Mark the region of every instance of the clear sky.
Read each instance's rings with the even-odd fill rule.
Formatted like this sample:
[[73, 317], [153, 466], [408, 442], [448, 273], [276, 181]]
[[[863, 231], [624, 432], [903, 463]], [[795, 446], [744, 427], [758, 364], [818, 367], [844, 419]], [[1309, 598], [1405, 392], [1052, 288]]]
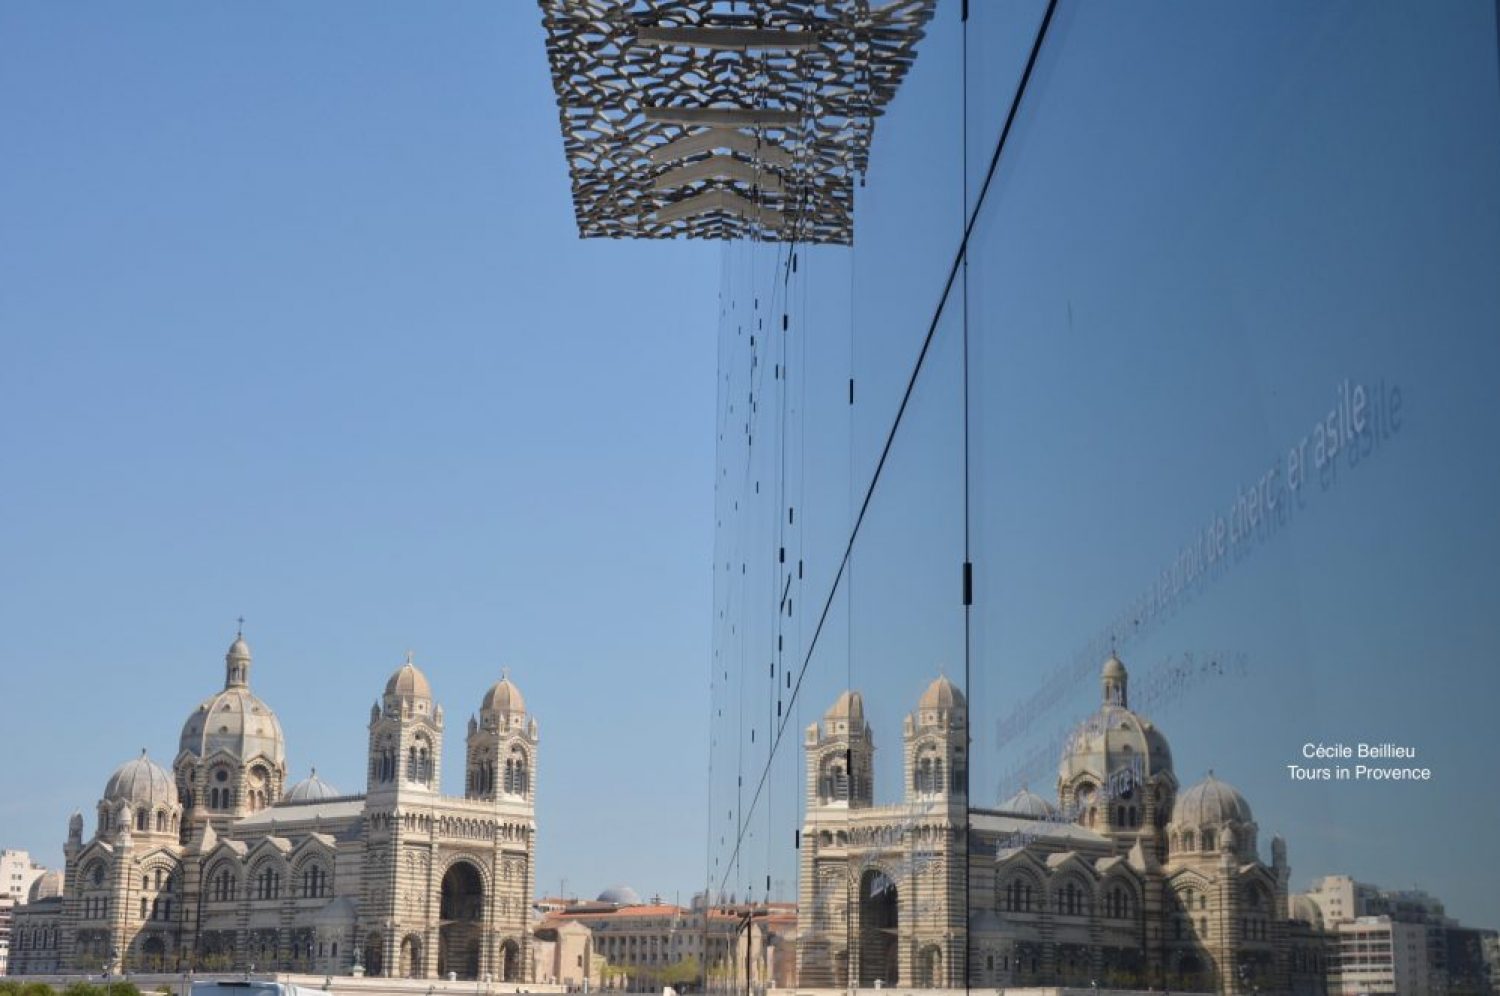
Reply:
[[715, 247], [702, 243], [581, 242], [577, 237], [537, 6], [509, 3], [3, 4], [0, 19], [0, 712], [8, 749], [0, 773], [0, 842], [57, 866], [70, 812], [93, 807], [112, 769], [142, 749], [170, 764], [183, 719], [223, 682], [223, 657], [241, 614], [255, 657], [253, 686], [281, 716], [293, 779], [312, 767], [345, 792], [362, 790], [368, 708], [411, 648], [450, 718], [443, 784], [460, 791], [463, 722], [507, 665], [541, 725], [539, 889], [593, 895], [615, 880], [670, 896], [700, 887], [712, 500]]

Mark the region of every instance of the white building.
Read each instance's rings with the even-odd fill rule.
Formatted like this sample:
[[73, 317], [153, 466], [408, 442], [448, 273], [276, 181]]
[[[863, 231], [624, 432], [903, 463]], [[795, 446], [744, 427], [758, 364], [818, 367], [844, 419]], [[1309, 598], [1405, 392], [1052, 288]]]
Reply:
[[1362, 996], [1366, 994], [1400, 994], [1404, 996], [1439, 996], [1447, 990], [1429, 964], [1427, 930], [1423, 924], [1394, 921], [1388, 916], [1371, 916], [1338, 923], [1332, 926], [1337, 942], [1329, 968], [1329, 993], [1333, 996]]

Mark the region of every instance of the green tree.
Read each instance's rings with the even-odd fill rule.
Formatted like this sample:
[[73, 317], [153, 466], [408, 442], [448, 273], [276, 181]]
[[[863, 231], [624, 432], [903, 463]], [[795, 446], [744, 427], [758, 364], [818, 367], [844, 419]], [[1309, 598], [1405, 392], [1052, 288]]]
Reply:
[[104, 987], [80, 980], [69, 985], [65, 991], [65, 996], [105, 996]]
[[19, 996], [55, 996], [55, 991], [49, 984], [38, 981], [29, 981], [19, 987]]
[[7, 978], [4, 978], [0, 980], [0, 996], [19, 996], [21, 989], [21, 983], [16, 980]]
[[667, 985], [678, 986], [700, 982], [702, 975], [702, 969], [699, 960], [694, 956], [688, 956], [679, 961], [671, 963], [660, 974], [660, 981]]

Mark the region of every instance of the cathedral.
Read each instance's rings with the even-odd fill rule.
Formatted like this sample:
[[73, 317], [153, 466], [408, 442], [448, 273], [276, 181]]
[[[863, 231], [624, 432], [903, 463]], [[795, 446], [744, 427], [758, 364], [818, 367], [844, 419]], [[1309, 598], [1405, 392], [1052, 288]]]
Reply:
[[1297, 958], [1298, 925], [1287, 918], [1289, 869], [1284, 841], [1272, 839], [1269, 864], [1261, 859], [1251, 807], [1237, 790], [1212, 776], [1180, 791], [1167, 741], [1155, 724], [1128, 708], [1128, 670], [1113, 654], [1101, 671], [1102, 706], [1070, 737], [1060, 764], [1055, 801], [1024, 789], [994, 808], [971, 807], [967, 798], [968, 709], [964, 694], [943, 676], [926, 689], [903, 725], [904, 803], [874, 804], [874, 745], [860, 693], [847, 690], [805, 735], [806, 816], [800, 839], [798, 982], [809, 987], [997, 988], [1036, 985], [1110, 986], [1233, 993], [1322, 993], [1322, 981]]
[[467, 725], [464, 797], [443, 796], [439, 788], [445, 715], [411, 656], [390, 677], [369, 715], [367, 783], [361, 794], [343, 794], [315, 774], [289, 786], [284, 737], [274, 711], [251, 690], [252, 652], [240, 635], [226, 654], [224, 686], [189, 713], [170, 769], [142, 754], [120, 766], [108, 779], [87, 836], [81, 812], [69, 821], [63, 896], [18, 908], [16, 927], [36, 941], [13, 953], [12, 973], [258, 970], [524, 981], [530, 964], [529, 897], [533, 894], [538, 726], [508, 674], [488, 690]]

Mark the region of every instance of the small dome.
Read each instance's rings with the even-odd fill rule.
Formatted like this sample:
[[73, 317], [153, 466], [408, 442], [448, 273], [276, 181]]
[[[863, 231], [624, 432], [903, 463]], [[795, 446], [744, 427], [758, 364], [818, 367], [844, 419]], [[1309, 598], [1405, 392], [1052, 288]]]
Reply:
[[596, 901], [602, 903], [606, 903], [618, 906], [634, 906], [642, 904], [638, 894], [633, 889], [626, 885], [612, 885], [599, 894]]
[[251, 657], [251, 652], [249, 647], [242, 635], [237, 635], [235, 639], [232, 643], [226, 655], [227, 658], [249, 660]]
[[28, 892], [28, 901], [33, 903], [40, 900], [62, 896], [65, 878], [63, 871], [56, 869], [49, 869], [33, 881]]
[[1050, 818], [1057, 813], [1056, 807], [1039, 795], [1024, 788], [1001, 803], [999, 808], [1005, 812], [1041, 819]]
[[337, 797], [341, 794], [334, 786], [320, 778], [314, 768], [308, 777], [298, 782], [289, 789], [285, 797], [287, 802], [313, 802]]
[[1210, 773], [1203, 781], [1185, 790], [1178, 797], [1172, 811], [1172, 823], [1181, 827], [1213, 827], [1225, 824], [1254, 822], [1248, 802], [1239, 792], [1227, 783], [1220, 781]]
[[844, 720], [853, 725], [863, 724], [864, 720], [863, 700], [860, 692], [846, 689], [824, 715], [825, 720]]
[[1118, 656], [1113, 651], [1104, 663], [1101, 674], [1101, 678], [1107, 678], [1118, 679], [1125, 678], [1127, 674], [1125, 666]]
[[385, 687], [385, 696], [406, 699], [431, 699], [432, 695], [430, 685], [422, 671], [416, 667], [409, 654], [406, 662], [392, 674]]
[[105, 802], [113, 804], [126, 804], [134, 808], [177, 807], [178, 797], [173, 778], [165, 769], [151, 761], [143, 750], [140, 756], [120, 766], [112, 775], [107, 783], [103, 797]]
[[1289, 905], [1290, 919], [1299, 920], [1311, 925], [1315, 930], [1323, 930], [1323, 919], [1322, 912], [1317, 903], [1305, 895], [1295, 895], [1290, 898]]
[[966, 700], [963, 694], [946, 675], [941, 675], [929, 685], [920, 698], [918, 706], [919, 710], [947, 710], [966, 708]]
[[481, 711], [485, 713], [525, 713], [525, 701], [519, 689], [506, 674], [486, 692], [481, 704]]

